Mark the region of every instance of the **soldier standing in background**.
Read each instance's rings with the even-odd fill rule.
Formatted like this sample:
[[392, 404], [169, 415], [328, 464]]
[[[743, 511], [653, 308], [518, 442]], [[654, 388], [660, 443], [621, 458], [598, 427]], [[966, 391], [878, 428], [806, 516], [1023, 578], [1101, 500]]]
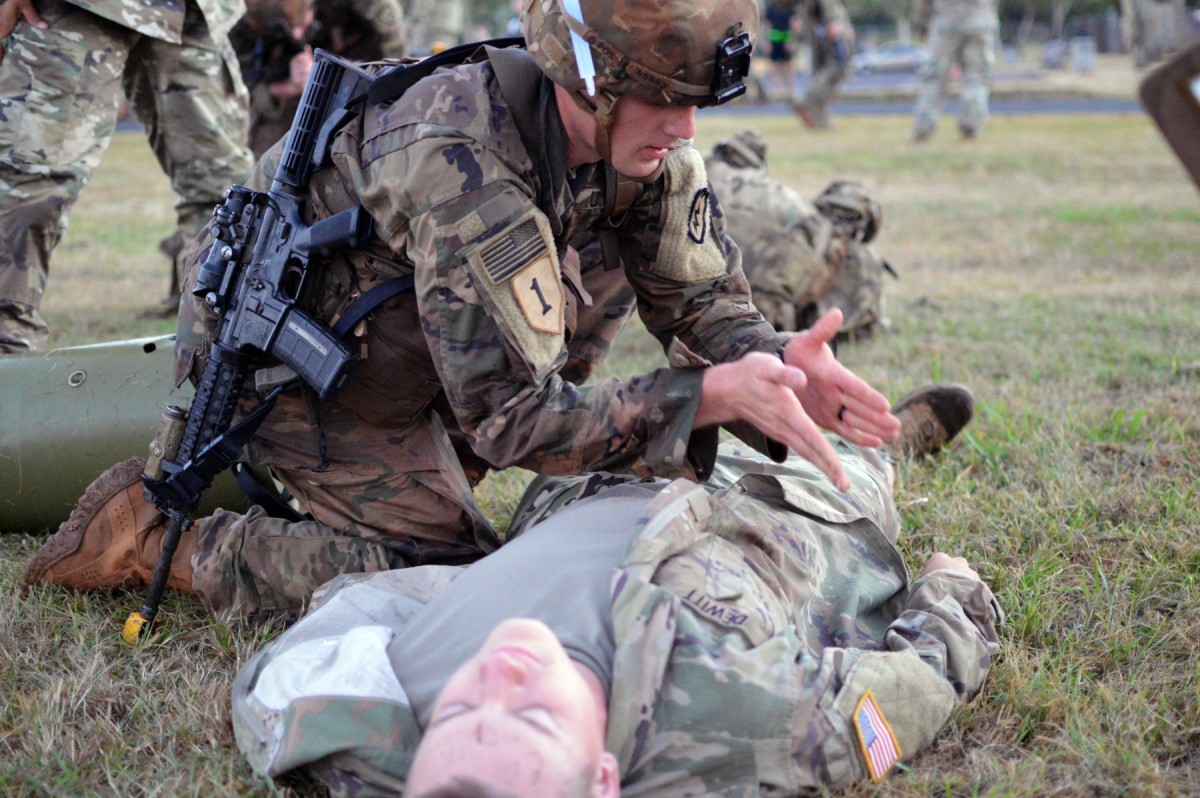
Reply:
[[397, 0], [279, 0], [251, 0], [246, 15], [229, 34], [241, 65], [243, 77], [250, 91], [250, 145], [257, 159], [288, 132], [312, 63], [312, 49], [321, 48], [355, 61], [371, 61], [387, 58], [403, 58], [407, 53], [407, 40], [403, 9]]
[[755, 306], [779, 331], [796, 331], [808, 328], [822, 315], [837, 306], [845, 317], [839, 336], [864, 337], [886, 323], [883, 304], [883, 273], [896, 273], [870, 243], [883, 223], [880, 206], [869, 198], [861, 185], [848, 181], [834, 182], [812, 203], [766, 172], [767, 143], [756, 130], [743, 130], [717, 142], [705, 165], [709, 178], [724, 207], [729, 234], [738, 243]]
[[768, 57], [770, 64], [769, 82], [767, 88], [768, 97], [777, 92], [790, 101], [794, 96], [796, 79], [792, 66], [795, 50], [793, 35], [798, 25], [795, 24], [795, 7], [791, 0], [769, 2], [764, 16], [767, 23]]
[[247, 95], [227, 33], [244, 9], [243, 0], [193, 0], [171, 5], [99, 0], [10, 0], [0, 5], [0, 201], [0, 354], [44, 349], [50, 330], [38, 310], [48, 282], [50, 255], [66, 228], [69, 209], [101, 160], [115, 130], [122, 91], [148, 135], [150, 145], [179, 198], [176, 205], [179, 237], [191, 240], [205, 226], [229, 185], [247, 180], [253, 164], [246, 143]]
[[927, 141], [936, 131], [941, 105], [947, 93], [955, 66], [959, 67], [961, 88], [958, 115], [958, 129], [963, 139], [972, 139], [984, 128], [988, 115], [989, 92], [995, 55], [995, 43], [999, 23], [995, 0], [918, 0], [914, 10], [913, 27], [918, 36], [928, 37], [933, 57], [925, 68], [914, 112], [913, 138], [917, 142]]
[[841, 0], [804, 0], [802, 25], [810, 50], [810, 72], [808, 86], [804, 97], [793, 104], [793, 108], [808, 129], [826, 130], [832, 127], [829, 109], [848, 73], [853, 52], [854, 32], [848, 12]]
[[249, 143], [256, 160], [288, 131], [312, 64], [312, 50], [304, 38], [314, 16], [310, 0], [250, 0], [246, 14], [231, 31], [230, 38], [239, 60], [243, 78], [250, 92]]
[[314, 0], [314, 23], [307, 38], [311, 47], [324, 49], [354, 61], [372, 61], [387, 58], [404, 58], [408, 53], [408, 37], [404, 9], [399, 0]]

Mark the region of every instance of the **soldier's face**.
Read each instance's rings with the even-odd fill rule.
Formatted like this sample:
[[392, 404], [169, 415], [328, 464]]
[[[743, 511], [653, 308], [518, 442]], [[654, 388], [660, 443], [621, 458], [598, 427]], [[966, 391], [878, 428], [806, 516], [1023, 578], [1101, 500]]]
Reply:
[[[635, 178], [653, 175], [669, 152], [681, 141], [695, 137], [695, 107], [653, 105], [627, 95], [618, 100], [610, 140], [612, 153], [611, 164], [619, 173]], [[596, 145], [596, 119], [592, 114], [578, 107], [564, 88], [555, 85], [559, 109], [568, 137], [568, 159], [571, 166], [599, 161], [601, 156]]]
[[670, 151], [681, 141], [694, 138], [696, 130], [695, 121], [695, 106], [661, 106], [648, 103], [631, 96], [623, 96], [618, 103], [611, 137], [612, 165], [620, 173], [634, 178], [652, 175]]
[[440, 693], [408, 777], [408, 792], [414, 795], [467, 777], [519, 795], [565, 795], [564, 786], [582, 773], [593, 779], [608, 766], [607, 780], [615, 790], [617, 780], [615, 760], [602, 750], [606, 710], [601, 700], [572, 663], [554, 634], [540, 622], [518, 619], [500, 624], [471, 659], [457, 670]]

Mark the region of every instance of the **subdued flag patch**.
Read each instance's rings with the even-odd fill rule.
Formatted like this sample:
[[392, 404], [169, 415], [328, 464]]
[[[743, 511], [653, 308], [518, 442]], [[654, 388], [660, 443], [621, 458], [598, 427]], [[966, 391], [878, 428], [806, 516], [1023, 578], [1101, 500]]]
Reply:
[[527, 218], [525, 221], [514, 226], [483, 247], [480, 252], [480, 259], [490, 279], [495, 283], [501, 283], [507, 280], [544, 254], [546, 250], [546, 244], [535, 221]]
[[900, 747], [890, 727], [878, 705], [871, 691], [867, 689], [858, 701], [853, 718], [861, 750], [872, 781], [877, 783], [883, 780], [892, 767], [903, 756]]

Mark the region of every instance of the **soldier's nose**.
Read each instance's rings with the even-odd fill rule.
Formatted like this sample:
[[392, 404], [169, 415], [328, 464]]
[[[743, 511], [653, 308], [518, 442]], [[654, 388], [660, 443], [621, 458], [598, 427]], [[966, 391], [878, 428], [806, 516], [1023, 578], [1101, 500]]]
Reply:
[[695, 118], [696, 110], [694, 106], [672, 106], [664, 109], [664, 132], [680, 140], [695, 138], [696, 128]]
[[497, 651], [488, 656], [480, 665], [480, 676], [485, 695], [492, 701], [504, 702], [524, 685], [528, 677], [528, 664], [518, 655], [503, 651]]

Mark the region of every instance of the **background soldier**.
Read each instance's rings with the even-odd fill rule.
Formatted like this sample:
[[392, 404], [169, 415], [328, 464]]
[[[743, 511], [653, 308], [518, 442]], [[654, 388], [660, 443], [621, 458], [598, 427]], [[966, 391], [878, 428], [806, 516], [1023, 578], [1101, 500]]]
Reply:
[[50, 332], [38, 309], [48, 281], [50, 255], [66, 228], [68, 211], [106, 151], [116, 124], [122, 91], [147, 132], [152, 149], [177, 194], [178, 238], [191, 240], [206, 225], [229, 185], [246, 181], [253, 163], [246, 145], [247, 96], [227, 33], [244, 9], [242, 0], [192, 0], [170, 4], [109, 0], [39, 0], [11, 0], [0, 5], [0, 39], [4, 39], [0, 67], [0, 352], [21, 352], [43, 348]]
[[913, 131], [914, 141], [921, 142], [930, 139], [936, 131], [942, 103], [947, 94], [955, 67], [959, 68], [960, 96], [958, 109], [958, 129], [963, 139], [972, 139], [982, 131], [988, 116], [989, 93], [995, 54], [998, 19], [995, 0], [918, 0], [914, 12], [913, 27], [918, 36], [928, 36], [933, 58], [924, 69], [921, 86], [915, 106]]
[[793, 104], [794, 109], [808, 129], [827, 130], [832, 126], [829, 107], [836, 98], [842, 83], [848, 75], [854, 46], [854, 32], [848, 12], [841, 0], [802, 0], [803, 30], [810, 49], [810, 72], [807, 90], [803, 98]]
[[373, 61], [385, 58], [403, 58], [407, 53], [407, 37], [402, 7], [397, 0], [294, 0], [250, 0], [246, 15], [229, 34], [241, 64], [243, 77], [250, 91], [250, 145], [257, 159], [288, 132], [311, 67], [313, 48], [321, 48], [355, 61]]
[[709, 178], [722, 202], [730, 236], [738, 243], [756, 307], [778, 330], [793, 331], [807, 328], [831, 308], [840, 308], [844, 318], [840, 336], [866, 336], [885, 323], [883, 294], [883, 272], [896, 273], [871, 245], [882, 223], [882, 211], [857, 182], [837, 181], [811, 202], [766, 172], [767, 143], [756, 130], [743, 130], [718, 142], [706, 164]]
[[764, 16], [768, 27], [767, 34], [769, 70], [765, 93], [768, 99], [779, 95], [790, 101], [794, 99], [796, 78], [792, 63], [795, 53], [795, 35], [800, 27], [796, 20], [794, 0], [774, 0], [768, 3]]

